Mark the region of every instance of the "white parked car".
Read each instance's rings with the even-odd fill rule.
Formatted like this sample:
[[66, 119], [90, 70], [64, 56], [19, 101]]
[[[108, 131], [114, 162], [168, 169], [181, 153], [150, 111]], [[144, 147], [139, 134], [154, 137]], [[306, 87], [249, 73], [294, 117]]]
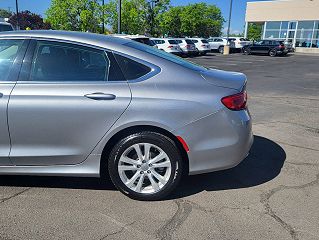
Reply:
[[182, 51], [183, 55], [192, 56], [198, 54], [198, 52], [195, 45], [192, 41], [193, 40], [182, 38], [178, 38], [174, 39], [179, 45]]
[[229, 40], [233, 42], [234, 42], [235, 46], [236, 49], [241, 50], [244, 46], [252, 44], [252, 42], [248, 39], [241, 37], [230, 37]]
[[143, 35], [136, 35], [120, 34], [111, 34], [111, 36], [116, 37], [128, 39], [130, 39], [134, 41], [142, 43], [147, 45], [152, 46], [157, 48], [156, 44], [148, 37]]
[[[217, 37], [211, 37], [213, 38], [209, 38], [208, 41], [212, 50], [216, 50], [222, 54], [223, 54], [224, 50], [224, 46], [227, 44], [227, 38]], [[230, 40], [229, 46], [230, 44], [230, 49], [232, 52], [235, 48], [235, 43], [231, 41]]]
[[210, 45], [208, 41], [206, 39], [202, 38], [190, 38], [195, 45], [196, 49], [199, 53], [199, 54], [204, 55], [209, 52], [211, 51]]
[[151, 40], [157, 45], [158, 49], [163, 50], [163, 51], [177, 55], [182, 55], [182, 51], [179, 45], [176, 41], [176, 40], [168, 38], [152, 38]]

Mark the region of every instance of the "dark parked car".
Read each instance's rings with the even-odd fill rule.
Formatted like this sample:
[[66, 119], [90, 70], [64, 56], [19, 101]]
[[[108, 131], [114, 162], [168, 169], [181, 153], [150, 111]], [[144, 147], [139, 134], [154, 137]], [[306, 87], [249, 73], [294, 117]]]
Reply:
[[288, 52], [288, 50], [285, 45], [283, 41], [273, 40], [261, 40], [263, 41], [255, 42], [254, 43], [243, 47], [242, 51], [245, 55], [254, 54], [267, 54], [270, 56], [274, 57], [280, 55], [282, 56], [287, 54]]

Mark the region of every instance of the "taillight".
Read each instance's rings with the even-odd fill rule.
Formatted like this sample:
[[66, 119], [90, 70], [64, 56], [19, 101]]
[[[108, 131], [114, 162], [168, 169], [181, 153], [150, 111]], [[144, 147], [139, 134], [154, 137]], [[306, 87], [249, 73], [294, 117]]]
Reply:
[[246, 109], [247, 105], [247, 92], [245, 91], [243, 91], [239, 93], [234, 95], [227, 96], [222, 98], [221, 101], [227, 108], [234, 111], [238, 111], [241, 110]]
[[286, 47], [283, 45], [279, 45], [280, 50], [281, 49]]
[[169, 45], [168, 48], [173, 48], [173, 46], [171, 45]]

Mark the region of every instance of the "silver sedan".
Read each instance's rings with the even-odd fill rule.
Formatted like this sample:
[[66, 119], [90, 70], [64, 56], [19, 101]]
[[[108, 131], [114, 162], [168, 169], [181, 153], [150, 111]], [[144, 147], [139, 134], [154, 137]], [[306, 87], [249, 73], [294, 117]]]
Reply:
[[54, 31], [17, 31], [17, 32], [0, 33], [0, 174], [96, 177], [110, 176], [115, 186], [122, 192], [132, 198], [143, 200], [155, 200], [163, 198], [173, 191], [184, 174], [197, 174], [231, 168], [238, 164], [248, 155], [253, 139], [250, 115], [247, 108], [246, 79], [244, 74], [204, 68], [162, 51], [130, 40], [86, 33]]

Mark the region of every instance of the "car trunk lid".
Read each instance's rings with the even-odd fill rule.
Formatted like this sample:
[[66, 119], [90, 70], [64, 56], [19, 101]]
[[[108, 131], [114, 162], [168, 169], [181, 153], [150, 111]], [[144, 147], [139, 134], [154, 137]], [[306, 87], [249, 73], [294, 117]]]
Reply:
[[247, 81], [247, 79], [245, 75], [241, 73], [235, 72], [231, 72], [213, 69], [209, 69], [201, 72], [201, 76], [209, 83], [217, 86], [222, 87], [234, 89], [240, 91], [243, 89]]

